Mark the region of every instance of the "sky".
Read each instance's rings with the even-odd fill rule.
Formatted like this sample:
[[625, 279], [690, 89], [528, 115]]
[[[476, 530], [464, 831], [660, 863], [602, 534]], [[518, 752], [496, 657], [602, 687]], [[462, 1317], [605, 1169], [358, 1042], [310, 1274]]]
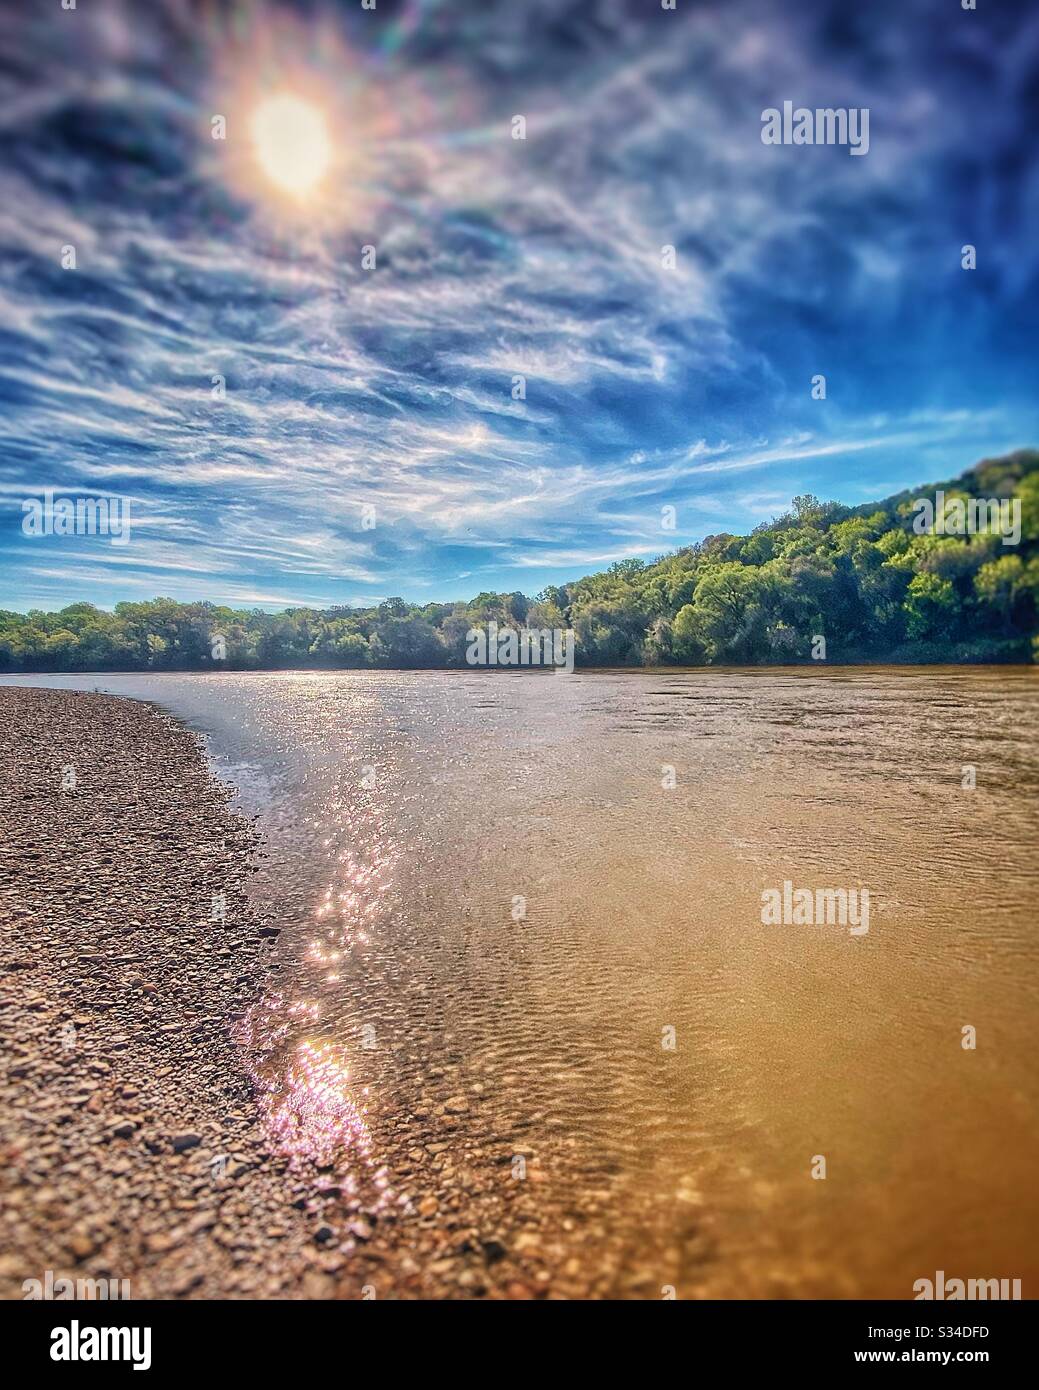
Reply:
[[[1039, 11], [1035, 6], [949, 0], [801, 0], [792, 4], [637, 0], [419, 0], [308, 4], [79, 1], [75, 9], [3, 1], [0, 24], [0, 609], [170, 597], [251, 607], [453, 601], [487, 590], [536, 592], [626, 558], [652, 558], [722, 530], [744, 534], [806, 491], [854, 505], [958, 473], [980, 459], [1038, 444]], [[103, 535], [25, 535], [23, 503], [49, 487], [59, 496], [119, 498], [131, 521], [127, 545]], [[762, 143], [762, 111], [793, 106], [869, 109], [869, 146]], [[964, 245], [976, 246], [976, 269], [961, 267]]]

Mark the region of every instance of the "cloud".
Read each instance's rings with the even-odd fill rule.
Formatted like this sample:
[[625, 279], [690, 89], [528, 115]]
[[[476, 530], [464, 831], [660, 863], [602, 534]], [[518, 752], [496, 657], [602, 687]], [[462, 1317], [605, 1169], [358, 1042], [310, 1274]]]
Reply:
[[[0, 404], [0, 575], [17, 602], [38, 557], [17, 533], [17, 499], [43, 485], [132, 496], [140, 515], [140, 562], [92, 549], [88, 593], [165, 574], [190, 591], [311, 594], [315, 577], [330, 598], [413, 588], [440, 595], [474, 573], [504, 584], [516, 567], [556, 577], [646, 550], [664, 504], [677, 506], [682, 539], [747, 524], [764, 498], [810, 489], [851, 499], [959, 469], [1003, 442], [1035, 442], [1037, 376], [1027, 334], [1039, 297], [1034, 229], [1039, 180], [1028, 131], [1030, 63], [1039, 51], [1039, 22], [1006, 13], [991, 22], [882, 0], [866, 14], [830, 0], [780, 7], [760, 2], [661, 9], [552, 0], [415, 8], [376, 27], [344, 11], [317, 23], [309, 6], [261, 5], [234, 32], [169, 0], [142, 9], [113, 5], [0, 20], [0, 49], [9, 87], [0, 121], [11, 154], [0, 184]], [[286, 220], [247, 169], [235, 107], [278, 62], [297, 71], [338, 122], [341, 179], [310, 220]], [[855, 160], [842, 149], [764, 147], [759, 112], [784, 101], [871, 107], [871, 152]], [[226, 148], [210, 139], [210, 114], [232, 112]], [[959, 269], [959, 246], [970, 239], [981, 248], [974, 276]], [[75, 245], [77, 269], [60, 269], [60, 247]], [[527, 115], [527, 140], [510, 138], [515, 113]], [[377, 269], [362, 270], [361, 246], [377, 247]], [[826, 400], [811, 399], [810, 379], [827, 376]]]

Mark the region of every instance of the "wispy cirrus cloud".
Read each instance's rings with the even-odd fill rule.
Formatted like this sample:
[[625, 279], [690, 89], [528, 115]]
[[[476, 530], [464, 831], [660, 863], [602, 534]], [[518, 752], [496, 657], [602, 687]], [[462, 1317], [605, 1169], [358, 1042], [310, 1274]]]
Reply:
[[[310, 5], [255, 4], [234, 31], [292, 50], [316, 93], [349, 103], [333, 214], [286, 227], [227, 164], [246, 156], [233, 118], [226, 152], [210, 139], [210, 114], [230, 106], [245, 76], [220, 6], [203, 15], [169, 0], [142, 10], [117, 3], [0, 19], [0, 121], [10, 153], [0, 186], [0, 451], [0, 576], [8, 605], [85, 593], [107, 603], [164, 579], [174, 594], [251, 601], [364, 601], [394, 591], [460, 598], [463, 578], [508, 588], [522, 569], [534, 588], [629, 555], [651, 555], [714, 530], [744, 528], [804, 489], [854, 500], [964, 467], [981, 455], [1035, 441], [1036, 369], [1027, 328], [1038, 306], [1034, 214], [1039, 178], [1026, 134], [1039, 24], [1025, 14], [949, 17], [941, 4], [881, 2], [866, 15], [830, 0], [786, 8], [755, 2], [680, 8], [536, 1], [421, 7], [402, 25], [391, 11], [316, 14]], [[18, 500], [43, 485], [130, 496], [137, 520], [130, 557], [91, 541], [73, 588], [62, 543], [22, 537]], [[759, 112], [788, 98], [809, 105], [865, 105], [872, 111], [871, 153], [762, 146]], [[979, 271], [960, 270], [959, 246], [979, 244]], [[60, 248], [75, 245], [77, 270], [60, 269]], [[527, 140], [510, 138], [514, 114], [527, 116]], [[810, 398], [815, 373], [827, 376], [826, 400]], [[377, 247], [377, 269], [362, 269], [361, 246]], [[660, 529], [661, 507], [675, 507], [677, 530]]]

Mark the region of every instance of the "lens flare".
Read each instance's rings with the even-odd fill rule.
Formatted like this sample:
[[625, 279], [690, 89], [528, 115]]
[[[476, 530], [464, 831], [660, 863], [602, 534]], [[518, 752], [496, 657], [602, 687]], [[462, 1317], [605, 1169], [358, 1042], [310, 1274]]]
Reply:
[[334, 15], [304, 17], [290, 12], [291, 7], [256, 6], [229, 7], [237, 12], [208, 36], [208, 91], [199, 104], [208, 138], [200, 141], [200, 164], [217, 208], [223, 195], [253, 214], [258, 234], [277, 243], [288, 237], [299, 260], [324, 254], [326, 235], [347, 229], [373, 236], [393, 212], [424, 219], [438, 179], [452, 164], [452, 132], [468, 133], [479, 113], [464, 82], [452, 82], [433, 89], [414, 70], [389, 56], [418, 20], [409, 7], [386, 49], [361, 49], [353, 45]]

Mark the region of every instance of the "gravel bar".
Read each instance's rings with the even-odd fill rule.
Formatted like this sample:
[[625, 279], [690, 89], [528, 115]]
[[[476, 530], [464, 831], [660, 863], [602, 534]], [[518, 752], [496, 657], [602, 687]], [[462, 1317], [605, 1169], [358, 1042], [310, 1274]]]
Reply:
[[260, 992], [274, 933], [251, 910], [244, 889], [258, 843], [250, 822], [228, 807], [229, 792], [212, 777], [197, 736], [148, 704], [96, 694], [25, 688], [0, 688], [0, 1242], [0, 1297], [24, 1298], [24, 1280], [52, 1278], [128, 1280], [130, 1298], [356, 1296], [322, 1268], [312, 1217], [298, 1207], [281, 1158], [271, 1154], [230, 1029]]

